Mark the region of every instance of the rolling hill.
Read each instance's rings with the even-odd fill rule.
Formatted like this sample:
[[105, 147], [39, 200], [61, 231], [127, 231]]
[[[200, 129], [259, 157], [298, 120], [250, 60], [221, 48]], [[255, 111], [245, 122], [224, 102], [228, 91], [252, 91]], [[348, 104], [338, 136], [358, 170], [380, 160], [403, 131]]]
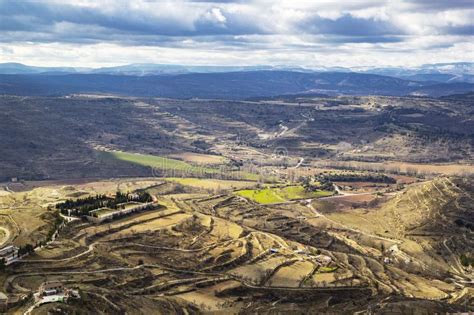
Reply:
[[390, 77], [370, 74], [335, 72], [311, 73], [288, 71], [249, 71], [247, 72], [199, 73], [181, 74], [177, 75], [133, 76], [96, 74], [46, 74], [0, 75], [0, 93], [12, 95], [35, 95], [40, 96], [63, 95], [78, 93], [108, 93], [132, 96], [145, 96], [179, 98], [199, 98], [242, 99], [261, 96], [272, 96], [286, 94], [306, 94], [315, 93], [333, 95], [378, 95], [401, 96], [405, 95], [428, 96], [439, 96], [469, 92], [474, 90], [474, 83], [436, 83], [412, 81]]

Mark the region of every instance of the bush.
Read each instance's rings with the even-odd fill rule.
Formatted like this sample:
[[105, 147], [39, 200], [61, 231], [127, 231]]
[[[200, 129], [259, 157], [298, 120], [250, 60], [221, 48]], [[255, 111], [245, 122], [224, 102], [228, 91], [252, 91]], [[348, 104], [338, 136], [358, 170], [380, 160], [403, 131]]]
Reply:
[[474, 257], [469, 256], [471, 255], [462, 254], [460, 257], [461, 264], [466, 267], [470, 266], [474, 266]]

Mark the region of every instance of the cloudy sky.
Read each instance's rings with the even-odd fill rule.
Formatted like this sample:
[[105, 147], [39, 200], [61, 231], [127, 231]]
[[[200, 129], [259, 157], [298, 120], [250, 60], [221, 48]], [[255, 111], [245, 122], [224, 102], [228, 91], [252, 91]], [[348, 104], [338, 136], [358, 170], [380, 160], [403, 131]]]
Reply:
[[311, 67], [328, 66], [414, 66], [426, 63], [474, 61], [474, 0], [335, 1], [304, 0], [204, 1], [200, 0], [148, 1], [103, 0], [45, 1], [0, 0], [0, 62], [19, 62], [31, 65], [100, 67], [134, 63], [157, 63], [219, 65], [290, 65]]

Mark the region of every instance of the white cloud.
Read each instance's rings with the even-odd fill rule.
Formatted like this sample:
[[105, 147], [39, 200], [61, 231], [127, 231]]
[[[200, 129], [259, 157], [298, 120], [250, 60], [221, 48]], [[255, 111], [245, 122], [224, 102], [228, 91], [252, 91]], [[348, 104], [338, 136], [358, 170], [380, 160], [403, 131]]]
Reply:
[[210, 22], [218, 24], [225, 25], [225, 24], [227, 20], [225, 16], [223, 14], [220, 8], [212, 8], [204, 14], [204, 19]]
[[202, 64], [282, 64], [309, 66], [326, 65], [354, 66], [381, 65], [414, 65], [429, 62], [474, 61], [473, 50], [472, 29], [474, 22], [474, 7], [461, 0], [438, 2], [407, 0], [400, 1], [258, 0], [231, 2], [196, 2], [181, 0], [144, 1], [81, 0], [77, 1], [49, 1], [43, 4], [32, 2], [24, 3], [26, 9], [14, 2], [7, 2], [4, 12], [0, 12], [0, 62], [15, 61], [29, 64], [46, 65], [96, 66], [143, 62]]

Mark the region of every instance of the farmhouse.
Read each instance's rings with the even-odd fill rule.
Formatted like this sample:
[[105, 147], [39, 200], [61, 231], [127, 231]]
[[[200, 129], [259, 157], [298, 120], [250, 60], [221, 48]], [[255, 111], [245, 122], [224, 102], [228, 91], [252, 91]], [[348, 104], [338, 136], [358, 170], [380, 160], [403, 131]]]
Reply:
[[34, 294], [34, 297], [37, 305], [48, 303], [59, 302], [66, 302], [70, 298], [80, 298], [80, 293], [76, 290], [69, 289], [64, 287], [63, 283], [59, 281], [51, 281], [49, 282], [45, 282], [40, 285], [38, 292]]
[[65, 289], [63, 284], [61, 282], [57, 281], [54, 281], [50, 282], [43, 282], [39, 288], [39, 294], [40, 296], [44, 296], [55, 295], [64, 294]]

